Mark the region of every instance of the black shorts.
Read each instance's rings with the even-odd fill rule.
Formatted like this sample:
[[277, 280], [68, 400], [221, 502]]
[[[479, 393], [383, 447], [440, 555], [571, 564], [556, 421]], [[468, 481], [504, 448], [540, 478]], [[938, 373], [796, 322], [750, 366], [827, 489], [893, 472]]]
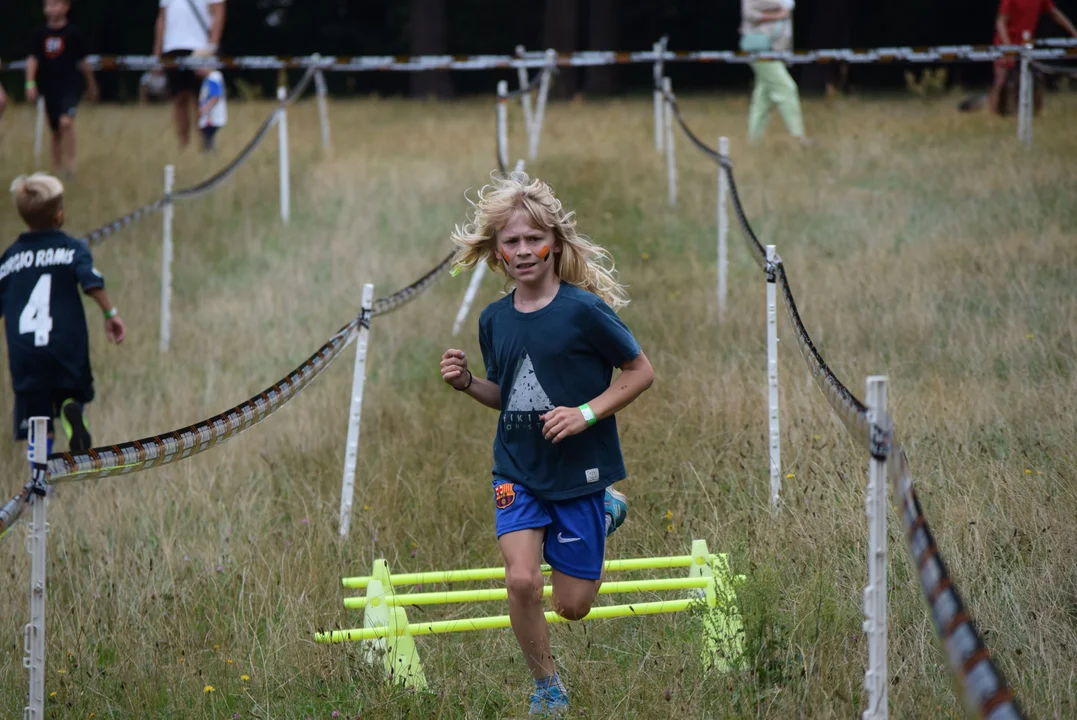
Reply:
[[219, 129], [217, 126], [207, 126], [200, 129], [203, 139], [203, 148], [207, 151], [215, 149], [215, 137]]
[[[171, 69], [166, 71], [169, 92], [169, 96], [173, 97], [180, 92], [190, 92], [196, 95], [200, 92], [201, 82], [193, 70], [181, 69]], [[164, 53], [163, 58], [172, 59], [189, 57], [193, 54], [193, 50], [175, 50]]]
[[61, 117], [67, 116], [73, 119], [76, 114], [78, 105], [81, 99], [81, 90], [76, 87], [44, 90], [43, 94], [49, 125], [54, 133], [59, 131]]
[[67, 399], [73, 399], [84, 405], [93, 399], [93, 391], [91, 387], [77, 390], [65, 389], [54, 389], [50, 391], [27, 393], [16, 393], [14, 404], [14, 439], [19, 442], [27, 439], [29, 430], [30, 418], [44, 416], [49, 418], [48, 430], [50, 434], [54, 433], [53, 418], [59, 417], [61, 406]]

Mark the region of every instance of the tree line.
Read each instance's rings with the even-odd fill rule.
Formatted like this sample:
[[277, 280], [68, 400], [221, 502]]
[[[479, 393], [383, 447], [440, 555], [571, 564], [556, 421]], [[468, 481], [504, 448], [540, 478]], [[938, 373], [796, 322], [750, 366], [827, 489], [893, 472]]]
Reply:
[[[518, 43], [530, 49], [585, 50], [647, 50], [660, 35], [669, 34], [671, 49], [736, 49], [741, 6], [737, 0], [549, 0], [531, 3], [498, 3], [482, 0], [228, 0], [228, 22], [221, 53], [232, 55], [306, 55], [510, 54]], [[996, 7], [993, 0], [913, 0], [867, 3], [850, 0], [799, 0], [794, 17], [796, 48], [813, 48], [990, 43]], [[92, 51], [102, 54], [149, 54], [157, 5], [156, 1], [74, 0], [71, 19], [89, 35]], [[371, 73], [329, 76], [334, 93], [377, 93], [448, 97], [476, 92], [490, 93], [496, 79], [514, 77], [513, 72], [475, 72]], [[561, 70], [554, 87], [558, 95], [600, 95], [650, 89], [651, 69], [646, 65]], [[828, 84], [883, 88], [903, 83], [904, 66], [899, 65], [854, 67], [847, 73], [835, 64], [795, 68], [804, 91], [820, 91]], [[25, 56], [27, 33], [42, 22], [41, 4], [32, 0], [0, 0], [0, 58], [9, 59]], [[672, 65], [669, 70], [676, 88], [748, 86], [751, 75], [746, 67]], [[137, 77], [101, 77], [104, 96], [115, 100], [132, 96]], [[979, 81], [990, 75], [987, 66], [956, 66], [958, 74]], [[248, 79], [273, 87], [275, 75], [251, 71]], [[9, 90], [18, 90], [7, 75], [5, 83]]]

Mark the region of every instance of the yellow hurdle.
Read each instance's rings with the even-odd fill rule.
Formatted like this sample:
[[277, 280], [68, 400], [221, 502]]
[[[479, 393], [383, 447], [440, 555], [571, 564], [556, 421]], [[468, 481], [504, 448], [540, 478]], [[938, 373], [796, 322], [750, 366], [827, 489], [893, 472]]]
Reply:
[[[403, 606], [498, 601], [507, 599], [506, 588], [404, 593], [395, 593], [395, 586], [505, 579], [505, 568], [484, 568], [391, 574], [385, 559], [375, 560], [371, 575], [342, 579], [344, 588], [365, 589], [365, 596], [344, 598], [345, 608], [364, 610], [363, 627], [314, 634], [317, 643], [364, 642], [366, 660], [373, 664], [382, 663], [391, 678], [411, 688], [426, 688], [427, 682], [417, 652], [414, 636], [496, 629], [510, 627], [509, 615], [501, 615], [410, 624]], [[690, 555], [606, 561], [606, 572], [688, 568], [688, 577], [603, 582], [599, 594], [687, 591], [689, 597], [595, 607], [582, 621], [682, 612], [694, 607], [703, 610], [703, 666], [725, 672], [739, 664], [743, 654], [743, 629], [734, 587], [744, 582], [744, 576], [733, 576], [726, 554], [710, 554], [705, 540], [694, 540]], [[554, 612], [544, 613], [549, 623], [568, 622]], [[543, 588], [543, 597], [552, 595], [552, 587]], [[549, 566], [543, 566], [543, 574], [550, 574]]]
[[[392, 586], [479, 581], [505, 579], [505, 567], [482, 568], [396, 574], [391, 576]], [[678, 556], [647, 558], [637, 558], [606, 561], [604, 565], [607, 571], [625, 571], [636, 570], [684, 568], [693, 566], [693, 557], [688, 555]], [[373, 576], [343, 577], [342, 586], [347, 589], [365, 589]], [[551, 574], [551, 566], [543, 564], [541, 568], [543, 575]]]
[[[388, 595], [383, 601], [389, 606], [428, 605], [507, 600], [507, 589], [503, 588], [454, 591], [429, 592]], [[712, 581], [703, 577], [678, 578], [604, 582], [599, 589], [599, 595], [635, 592], [650, 592], [689, 589], [705, 589]], [[367, 598], [363, 596], [344, 598], [344, 608], [349, 609], [362, 609], [366, 607]], [[543, 589], [543, 597], [552, 597], [552, 586], [546, 585]], [[699, 597], [704, 597], [704, 593], [700, 593]]]
[[[647, 602], [625, 605], [594, 607], [581, 621], [649, 615], [685, 611], [694, 603], [703, 605], [705, 600], [701, 598]], [[510, 617], [506, 615], [407, 624], [407, 630], [413, 636], [495, 629], [510, 627]], [[372, 627], [336, 631], [315, 634], [315, 641], [334, 643], [353, 641], [365, 641], [385, 638], [394, 633], [398, 635], [404, 633], [404, 628]], [[564, 623], [569, 621], [549, 610], [545, 615], [549, 623]]]

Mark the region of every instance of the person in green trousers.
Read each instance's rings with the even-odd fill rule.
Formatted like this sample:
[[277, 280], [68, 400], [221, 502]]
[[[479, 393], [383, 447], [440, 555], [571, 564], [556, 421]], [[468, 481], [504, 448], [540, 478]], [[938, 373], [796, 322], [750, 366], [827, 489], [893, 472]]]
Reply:
[[[805, 144], [809, 143], [805, 134], [797, 84], [781, 61], [758, 61], [750, 64], [756, 78], [749, 113], [749, 142], [756, 143], [762, 138], [773, 106], [776, 106], [790, 134]], [[741, 49], [748, 52], [775, 51], [780, 52], [792, 50], [792, 12], [795, 0], [742, 0]]]

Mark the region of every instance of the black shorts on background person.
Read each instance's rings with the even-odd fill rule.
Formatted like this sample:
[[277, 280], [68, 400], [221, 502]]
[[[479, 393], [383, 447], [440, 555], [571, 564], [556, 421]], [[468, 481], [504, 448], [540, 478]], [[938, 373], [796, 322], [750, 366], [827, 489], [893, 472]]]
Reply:
[[[189, 93], [198, 94], [201, 82], [194, 70], [175, 68], [166, 71], [169, 97], [174, 97], [179, 93]], [[193, 50], [173, 50], [163, 54], [162, 59], [167, 60], [173, 60], [192, 56]]]
[[[215, 54], [219, 48], [225, 20], [225, 0], [157, 0], [159, 8], [154, 37], [153, 54], [163, 60], [176, 60], [198, 54], [209, 56]], [[192, 127], [191, 116], [202, 83], [194, 70], [186, 68], [173, 68], [165, 71], [169, 86], [169, 93], [173, 106], [173, 120], [176, 133], [181, 149], [188, 146]]]

